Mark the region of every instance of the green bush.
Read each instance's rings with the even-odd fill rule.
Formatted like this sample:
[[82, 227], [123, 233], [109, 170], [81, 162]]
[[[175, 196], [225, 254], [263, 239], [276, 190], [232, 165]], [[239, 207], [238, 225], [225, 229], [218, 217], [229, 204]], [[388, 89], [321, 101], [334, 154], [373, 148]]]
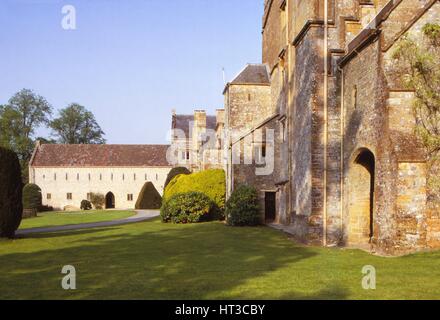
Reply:
[[23, 208], [26, 209], [39, 209], [42, 205], [42, 196], [40, 187], [35, 184], [29, 183], [24, 186], [23, 191]]
[[252, 226], [256, 225], [261, 224], [261, 220], [260, 209], [257, 191], [254, 187], [244, 186], [238, 186], [233, 192], [231, 196], [228, 200], [226, 204], [225, 212], [228, 225], [235, 226]]
[[164, 187], [165, 189], [172, 180], [175, 177], [182, 174], [186, 175], [191, 174], [191, 171], [185, 167], [174, 167], [176, 168], [172, 168], [168, 174], [164, 185]]
[[14, 237], [15, 233], [21, 222], [23, 210], [22, 197], [22, 180], [20, 164], [17, 156], [13, 151], [0, 147], [0, 237], [6, 237], [10, 238]]
[[225, 194], [226, 189], [225, 180], [225, 174], [223, 170], [219, 169], [213, 169], [187, 175], [179, 175], [172, 179], [171, 181], [165, 189], [163, 198], [164, 202], [168, 201], [173, 195], [182, 193], [195, 192], [201, 192], [210, 198], [215, 203], [215, 213], [221, 217], [219, 218], [224, 218]]
[[105, 202], [105, 197], [103, 194], [97, 193], [91, 193], [90, 196], [90, 201], [97, 210], [99, 210], [103, 209]]
[[49, 212], [54, 211], [54, 208], [52, 206], [44, 205], [38, 208], [38, 212]]
[[152, 182], [146, 182], [143, 187], [137, 199], [135, 206], [136, 209], [158, 209], [161, 207], [162, 203], [162, 198], [159, 193], [154, 186]]
[[161, 216], [163, 222], [184, 223], [194, 223], [212, 220], [213, 216], [212, 217], [214, 206], [213, 201], [204, 194], [199, 192], [191, 192], [174, 195], [163, 204], [161, 208]]
[[83, 210], [87, 211], [92, 209], [92, 203], [90, 201], [86, 200], [82, 200], [81, 202], [80, 209]]

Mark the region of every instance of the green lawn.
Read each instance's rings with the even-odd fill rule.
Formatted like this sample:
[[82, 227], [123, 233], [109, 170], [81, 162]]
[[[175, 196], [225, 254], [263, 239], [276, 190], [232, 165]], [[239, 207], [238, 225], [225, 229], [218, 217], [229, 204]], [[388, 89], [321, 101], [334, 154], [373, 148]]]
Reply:
[[23, 219], [20, 226], [20, 229], [55, 226], [66, 225], [72, 225], [76, 224], [109, 221], [126, 218], [131, 216], [136, 213], [132, 211], [98, 211], [92, 210], [94, 211], [66, 212], [56, 212], [38, 213], [38, 217], [26, 219]]
[[[0, 299], [94, 299], [308, 299], [416, 299], [440, 297], [440, 252], [423, 253], [397, 258], [384, 258], [370, 255], [361, 251], [299, 246], [287, 238], [284, 234], [266, 227], [248, 228], [231, 228], [218, 222], [193, 225], [179, 225], [163, 224], [158, 219], [148, 222], [113, 227], [34, 235], [23, 239], [0, 241]], [[77, 271], [77, 291], [66, 291], [61, 289], [62, 265], [74, 265]], [[377, 270], [377, 290], [367, 290], [361, 288], [362, 269], [363, 265], [374, 265]]]

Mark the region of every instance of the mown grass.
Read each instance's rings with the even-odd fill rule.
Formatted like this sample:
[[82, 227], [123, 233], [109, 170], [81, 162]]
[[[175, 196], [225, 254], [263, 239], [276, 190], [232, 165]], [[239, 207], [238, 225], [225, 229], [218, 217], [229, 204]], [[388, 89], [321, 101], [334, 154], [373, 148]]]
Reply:
[[[120, 226], [55, 233], [29, 235], [22, 239], [0, 241], [0, 299], [415, 299], [440, 298], [440, 252], [424, 253], [395, 258], [376, 257], [362, 251], [299, 246], [289, 239], [284, 234], [266, 227], [246, 228], [235, 228], [216, 222], [193, 225], [173, 225], [154, 220], [147, 222]], [[77, 273], [77, 290], [68, 291], [61, 289], [61, 270], [64, 265], [74, 265]], [[377, 271], [377, 290], [362, 290], [362, 268], [366, 265], [373, 265]]]
[[119, 211], [91, 210], [92, 211], [69, 212], [54, 212], [38, 213], [37, 217], [22, 220], [19, 229], [24, 229], [42, 227], [46, 227], [66, 225], [72, 225], [86, 223], [109, 221], [126, 218], [136, 214], [132, 211]]

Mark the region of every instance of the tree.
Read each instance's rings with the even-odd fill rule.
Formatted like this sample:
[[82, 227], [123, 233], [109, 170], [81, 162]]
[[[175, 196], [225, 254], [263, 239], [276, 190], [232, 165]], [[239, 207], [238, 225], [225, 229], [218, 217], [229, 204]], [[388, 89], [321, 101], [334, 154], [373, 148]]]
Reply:
[[414, 113], [416, 121], [416, 132], [423, 142], [426, 148], [428, 155], [428, 162], [430, 170], [430, 175], [428, 181], [429, 187], [436, 197], [440, 198], [440, 86], [440, 24], [426, 24], [423, 28], [423, 37], [422, 41], [412, 39], [409, 35], [405, 35], [399, 43], [397, 48], [393, 56], [396, 60], [398, 67], [400, 78], [403, 84], [407, 89], [414, 90], [415, 97], [414, 102]]
[[52, 108], [45, 98], [28, 89], [23, 89], [11, 97], [7, 105], [0, 106], [0, 146], [13, 150], [18, 156], [21, 166], [23, 175], [26, 182], [28, 162], [31, 158], [34, 146], [34, 141], [33, 136], [36, 129], [40, 126], [48, 123], [52, 112]]
[[21, 222], [23, 210], [22, 199], [22, 181], [19, 162], [16, 154], [11, 150], [0, 147], [0, 228], [0, 237], [7, 237], [12, 238], [14, 235]]
[[67, 144], [105, 144], [104, 133], [96, 121], [94, 115], [84, 107], [76, 103], [72, 103], [67, 107], [59, 111], [59, 117], [50, 122], [50, 126], [54, 133], [54, 135], [60, 143]]
[[174, 167], [176, 168], [172, 168], [168, 174], [164, 185], [164, 188], [166, 188], [173, 178], [181, 174], [185, 174], [186, 175], [191, 174], [191, 171], [185, 167]]
[[23, 189], [23, 208], [26, 209], [36, 209], [38, 210], [42, 205], [42, 195], [41, 190], [39, 186], [35, 184], [26, 184]]
[[105, 203], [105, 197], [103, 194], [97, 193], [91, 193], [90, 196], [90, 202], [94, 205], [95, 209], [99, 210], [103, 209], [103, 207]]

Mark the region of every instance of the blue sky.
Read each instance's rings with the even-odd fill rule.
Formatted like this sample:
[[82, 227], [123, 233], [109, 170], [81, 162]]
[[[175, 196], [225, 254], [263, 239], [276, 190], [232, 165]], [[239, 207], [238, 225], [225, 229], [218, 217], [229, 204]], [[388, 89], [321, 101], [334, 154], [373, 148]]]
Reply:
[[[193, 109], [205, 109], [210, 113], [223, 106], [223, 87], [222, 66], [226, 71], [226, 78], [230, 80], [247, 63], [261, 62], [261, 23], [263, 11], [263, 0], [74, 0], [67, 1], [48, 0], [0, 0], [0, 104], [6, 103], [13, 94], [22, 88], [28, 88], [43, 96], [57, 109], [62, 108], [72, 102], [80, 103], [93, 112], [105, 132], [108, 143], [165, 143], [173, 107], [179, 113], [192, 113]], [[77, 30], [64, 30], [61, 26], [63, 5], [71, 4], [76, 8]], [[42, 128], [37, 132], [41, 135], [48, 135], [49, 131]]]

